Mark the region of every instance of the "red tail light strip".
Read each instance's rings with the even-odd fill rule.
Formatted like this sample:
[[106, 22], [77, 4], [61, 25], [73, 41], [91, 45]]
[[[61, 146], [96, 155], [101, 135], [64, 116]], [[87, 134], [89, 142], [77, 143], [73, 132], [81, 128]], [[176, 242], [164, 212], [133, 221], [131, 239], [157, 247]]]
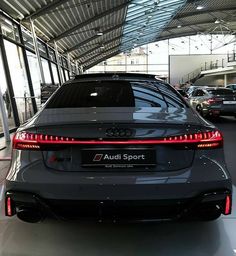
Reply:
[[13, 215], [12, 208], [11, 198], [9, 197], [7, 197], [6, 202], [6, 216], [12, 216]]
[[231, 201], [231, 197], [228, 195], [227, 194], [225, 201], [225, 209], [224, 213], [225, 215], [229, 215], [231, 212], [231, 205], [232, 207]]
[[142, 139], [120, 140], [83, 140], [75, 138], [57, 136], [38, 134], [31, 133], [25, 132], [20, 132], [16, 133], [13, 139], [13, 148], [18, 149], [29, 149], [34, 150], [40, 149], [40, 146], [47, 145], [60, 145], [71, 144], [75, 145], [77, 144], [90, 145], [113, 144], [119, 145], [142, 144], [183, 144], [190, 143], [203, 145], [198, 147], [204, 148], [204, 144], [208, 147], [220, 145], [218, 144], [223, 141], [222, 134], [217, 130], [212, 131], [204, 132], [197, 133], [174, 136], [166, 137], [158, 139]]
[[208, 99], [207, 102], [209, 104], [213, 104], [219, 102], [217, 103], [224, 101], [221, 99]]

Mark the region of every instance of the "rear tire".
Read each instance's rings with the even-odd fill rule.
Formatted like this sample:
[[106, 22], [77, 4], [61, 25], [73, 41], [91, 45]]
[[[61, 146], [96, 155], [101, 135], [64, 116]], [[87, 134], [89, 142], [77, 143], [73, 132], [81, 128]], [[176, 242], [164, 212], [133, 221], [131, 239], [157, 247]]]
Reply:
[[201, 105], [197, 105], [196, 108], [196, 110], [203, 118], [204, 116]]

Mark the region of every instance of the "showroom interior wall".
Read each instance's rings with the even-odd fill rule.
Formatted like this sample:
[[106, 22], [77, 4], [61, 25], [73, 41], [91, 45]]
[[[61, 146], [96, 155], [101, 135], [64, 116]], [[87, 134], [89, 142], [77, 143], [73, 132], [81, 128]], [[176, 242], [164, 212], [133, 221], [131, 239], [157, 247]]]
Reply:
[[[86, 72], [89, 73], [109, 71], [110, 72], [120, 70], [128, 72], [135, 72], [155, 74], [163, 78], [169, 79], [169, 56], [188, 55], [193, 57], [200, 55], [213, 55], [224, 54], [224, 55], [232, 53], [236, 51], [236, 39], [235, 35], [227, 34], [198, 34], [198, 35], [178, 37], [159, 41], [138, 47], [120, 54], [98, 64], [87, 70]], [[178, 80], [179, 80], [183, 77], [180, 76]], [[187, 75], [187, 70], [184, 75]], [[142, 52], [142, 57], [140, 54]]]
[[[228, 60], [227, 54], [200, 54], [198, 55], [194, 55], [194, 57], [191, 55], [170, 55], [169, 58], [169, 69], [170, 83], [172, 84], [176, 84], [183, 83], [189, 81], [188, 74], [191, 75], [191, 73], [198, 69], [201, 70], [208, 69], [210, 65], [214, 63], [218, 63], [218, 67], [222, 65], [227, 66], [227, 58]], [[211, 84], [215, 84], [213, 80]], [[183, 81], [181, 80], [184, 79]]]
[[[9, 130], [13, 130], [36, 113], [40, 107], [41, 103], [41, 81], [37, 58], [35, 52], [33, 40], [31, 32], [26, 29], [18, 23], [0, 11], [0, 89], [3, 96], [3, 100], [5, 108]], [[68, 56], [59, 55], [59, 65], [58, 65], [54, 49], [38, 38], [37, 37], [37, 42], [45, 79], [45, 83], [50, 84], [61, 84], [67, 80], [72, 76], [76, 74], [76, 68], [75, 63], [70, 60], [68, 61]], [[0, 125], [0, 136], [3, 136], [3, 132], [2, 125]], [[59, 72], [61, 72], [61, 80], [60, 77]]]

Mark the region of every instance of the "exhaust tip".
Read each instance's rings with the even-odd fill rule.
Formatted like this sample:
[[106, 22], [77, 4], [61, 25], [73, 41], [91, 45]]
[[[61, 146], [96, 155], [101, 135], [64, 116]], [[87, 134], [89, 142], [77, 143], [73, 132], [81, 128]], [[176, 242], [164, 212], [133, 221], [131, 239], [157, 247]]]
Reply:
[[45, 217], [43, 213], [40, 210], [32, 208], [22, 208], [17, 211], [17, 217], [21, 220], [25, 222], [32, 223], [37, 223], [43, 221], [43, 220]]

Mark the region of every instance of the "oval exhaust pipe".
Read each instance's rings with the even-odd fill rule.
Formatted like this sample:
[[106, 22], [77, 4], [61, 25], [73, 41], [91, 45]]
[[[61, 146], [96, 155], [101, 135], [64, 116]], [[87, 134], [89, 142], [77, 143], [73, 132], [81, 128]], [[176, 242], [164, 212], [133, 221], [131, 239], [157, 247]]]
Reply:
[[21, 220], [25, 222], [32, 223], [37, 223], [43, 221], [43, 220], [45, 217], [43, 213], [40, 210], [32, 208], [22, 208], [17, 211], [17, 217]]

